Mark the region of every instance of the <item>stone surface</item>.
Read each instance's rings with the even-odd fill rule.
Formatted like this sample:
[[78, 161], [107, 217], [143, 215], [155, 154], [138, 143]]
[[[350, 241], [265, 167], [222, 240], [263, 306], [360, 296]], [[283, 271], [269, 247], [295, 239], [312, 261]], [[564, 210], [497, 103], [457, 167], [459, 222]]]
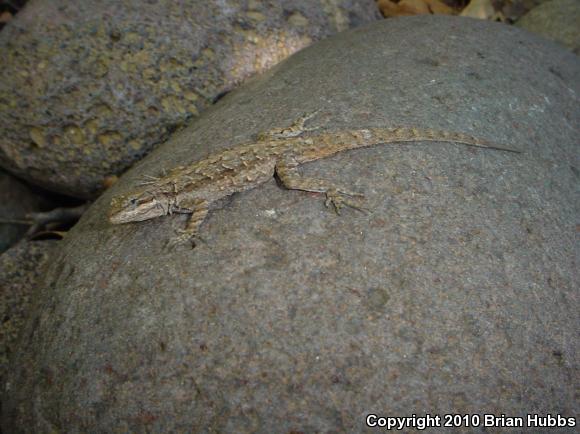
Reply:
[[27, 185], [6, 172], [0, 170], [0, 253], [4, 251], [21, 238], [26, 232], [29, 226], [18, 224], [3, 223], [1, 220], [22, 220], [27, 213], [41, 211], [46, 211], [54, 202], [35, 191]]
[[44, 274], [44, 267], [49, 257], [50, 252], [57, 242], [49, 240], [45, 241], [22, 241], [0, 255], [0, 378], [5, 379], [8, 359], [12, 353], [19, 332], [28, 315], [31, 302], [30, 298], [38, 281], [42, 281]]
[[536, 7], [521, 18], [516, 25], [527, 30], [541, 35], [547, 38], [560, 43], [566, 46], [580, 56], [580, 2], [577, 0], [552, 0]]
[[550, 1], [551, 0], [519, 0], [516, 2], [510, 2], [502, 3], [501, 9], [503, 14], [512, 22], [516, 21], [528, 12], [539, 5], [543, 3]]
[[[577, 415], [579, 305], [574, 239], [579, 206], [574, 194], [578, 181], [578, 102], [580, 66], [577, 56], [540, 37], [501, 24], [449, 17], [415, 17], [389, 20], [333, 37], [303, 50], [231, 94], [151, 154], [102, 196], [63, 242], [46, 275], [3, 391], [3, 423], [10, 432], [362, 432], [367, 413], [386, 415], [491, 413], [521, 416], [529, 412]], [[407, 125], [465, 132], [524, 150], [520, 155], [441, 143], [380, 146], [345, 153], [304, 166], [303, 174], [329, 179], [365, 192], [369, 215], [347, 210], [340, 217], [325, 209], [321, 195], [284, 190], [275, 181], [233, 196], [212, 212], [202, 228], [203, 240], [196, 249], [166, 249], [166, 242], [184, 223], [183, 215], [112, 227], [106, 217], [111, 197], [132, 186], [144, 174], [151, 175], [247, 140], [264, 130], [290, 124], [300, 113], [322, 110], [311, 123], [322, 130]]]
[[379, 15], [374, 0], [277, 0], [266, 2], [252, 0], [209, 2], [204, 0], [102, 1], [32, 0], [0, 34], [0, 127], [4, 131], [0, 146], [0, 165], [24, 178], [59, 192], [80, 197], [90, 197], [103, 188], [103, 182], [110, 176], [121, 172], [222, 95], [253, 74], [265, 70], [290, 54], [329, 34], [378, 19]]

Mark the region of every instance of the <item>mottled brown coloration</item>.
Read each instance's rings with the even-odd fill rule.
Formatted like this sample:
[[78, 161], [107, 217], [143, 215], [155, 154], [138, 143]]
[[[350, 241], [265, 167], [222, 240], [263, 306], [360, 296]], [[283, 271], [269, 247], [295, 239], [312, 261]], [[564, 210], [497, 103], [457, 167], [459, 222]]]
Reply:
[[313, 114], [301, 118], [288, 128], [269, 131], [260, 135], [256, 141], [239, 145], [227, 150], [213, 154], [188, 166], [175, 168], [161, 178], [151, 178], [130, 193], [113, 199], [111, 206], [110, 221], [115, 224], [146, 220], [174, 213], [187, 213], [192, 215], [187, 227], [174, 242], [176, 244], [194, 239], [212, 204], [218, 200], [234, 193], [254, 188], [270, 179], [276, 174], [286, 188], [325, 193], [327, 206], [332, 204], [338, 213], [343, 206], [364, 209], [343, 196], [364, 196], [359, 193], [353, 192], [324, 180], [301, 177], [297, 169], [301, 164], [331, 156], [342, 151], [388, 143], [416, 141], [430, 141], [458, 143], [470, 146], [513, 152], [519, 151], [501, 146], [461, 133], [403, 127], [397, 128], [375, 128], [315, 133], [304, 127], [305, 121], [311, 118]]

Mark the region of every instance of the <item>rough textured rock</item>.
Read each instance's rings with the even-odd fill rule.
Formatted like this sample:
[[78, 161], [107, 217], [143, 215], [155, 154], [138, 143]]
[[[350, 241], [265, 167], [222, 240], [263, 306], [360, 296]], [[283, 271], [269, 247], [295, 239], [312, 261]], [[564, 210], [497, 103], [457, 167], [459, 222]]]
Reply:
[[560, 43], [566, 46], [580, 56], [580, 2], [577, 0], [553, 0], [542, 4], [533, 9], [520, 19], [516, 24], [520, 27]]
[[46, 241], [24, 241], [19, 243], [0, 255], [0, 378], [4, 378], [7, 368], [7, 361], [13, 350], [19, 331], [28, 315], [31, 302], [30, 297], [38, 281], [42, 281], [44, 268], [50, 252], [57, 241]]
[[[0, 170], [0, 220], [22, 220], [27, 213], [40, 211], [44, 211], [51, 206], [53, 202], [34, 191], [27, 185], [6, 172]], [[0, 221], [0, 253], [4, 251], [21, 238], [26, 233], [28, 226], [17, 224], [4, 223]]]
[[0, 34], [0, 126], [4, 132], [0, 145], [0, 164], [24, 178], [69, 195], [89, 197], [102, 188], [106, 177], [121, 172], [221, 95], [254, 73], [262, 71], [301, 48], [332, 33], [375, 20], [379, 15], [373, 0], [297, 0], [208, 2], [204, 0], [102, 1], [32, 0]]
[[503, 5], [501, 9], [505, 16], [513, 22], [516, 21], [528, 12], [539, 5], [547, 2], [551, 0], [520, 0], [516, 2], [507, 2]]
[[[385, 415], [491, 413], [521, 416], [529, 412], [576, 415], [579, 316], [574, 236], [578, 205], [574, 195], [578, 180], [578, 104], [580, 65], [577, 57], [544, 39], [502, 24], [450, 17], [418, 17], [390, 20], [332, 37], [302, 51], [228, 96], [154, 152], [97, 201], [65, 241], [51, 265], [4, 390], [3, 422], [11, 431], [132, 432], [364, 432], [364, 417], [370, 412]], [[302, 113], [321, 109], [311, 125], [326, 129], [413, 125], [467, 132], [524, 150], [520, 155], [440, 143], [380, 146], [345, 153], [304, 166], [303, 173], [339, 182], [366, 193], [369, 215], [346, 210], [340, 217], [325, 209], [321, 195], [285, 190], [272, 181], [256, 189], [232, 196], [210, 215], [202, 230], [204, 241], [195, 249], [166, 249], [165, 243], [184, 222], [182, 215], [111, 227], [106, 217], [110, 199], [145, 174], [154, 175], [218, 149], [230, 147], [274, 126], [286, 126]]]

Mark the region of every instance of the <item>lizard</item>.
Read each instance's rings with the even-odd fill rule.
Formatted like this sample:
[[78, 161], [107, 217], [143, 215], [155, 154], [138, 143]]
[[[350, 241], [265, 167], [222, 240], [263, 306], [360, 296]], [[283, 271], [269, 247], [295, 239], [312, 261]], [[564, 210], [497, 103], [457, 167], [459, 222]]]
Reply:
[[344, 206], [366, 211], [349, 197], [365, 197], [361, 193], [352, 191], [321, 179], [303, 178], [298, 171], [298, 167], [305, 163], [328, 157], [343, 151], [389, 143], [425, 141], [455, 143], [470, 146], [517, 153], [521, 151], [489, 142], [464, 133], [406, 127], [354, 129], [349, 130], [327, 131], [315, 133], [316, 128], [305, 128], [305, 123], [319, 111], [299, 117], [290, 127], [272, 130], [259, 134], [256, 140], [247, 142], [210, 155], [189, 165], [176, 167], [160, 177], [151, 177], [127, 193], [112, 198], [109, 216], [110, 223], [119, 224], [147, 220], [175, 213], [191, 214], [185, 229], [180, 231], [180, 235], [169, 242], [173, 245], [191, 242], [194, 247], [201, 226], [215, 202], [234, 193], [252, 189], [269, 180], [276, 174], [285, 188], [326, 194], [326, 207], [333, 206], [338, 215]]

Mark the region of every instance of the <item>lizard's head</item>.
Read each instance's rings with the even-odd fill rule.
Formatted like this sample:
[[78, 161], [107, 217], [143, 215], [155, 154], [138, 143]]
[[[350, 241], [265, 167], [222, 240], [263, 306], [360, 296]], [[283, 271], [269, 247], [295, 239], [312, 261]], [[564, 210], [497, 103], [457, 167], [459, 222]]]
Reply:
[[167, 201], [144, 190], [132, 192], [112, 199], [109, 216], [109, 220], [115, 224], [146, 220], [166, 215], [168, 211], [168, 205]]

